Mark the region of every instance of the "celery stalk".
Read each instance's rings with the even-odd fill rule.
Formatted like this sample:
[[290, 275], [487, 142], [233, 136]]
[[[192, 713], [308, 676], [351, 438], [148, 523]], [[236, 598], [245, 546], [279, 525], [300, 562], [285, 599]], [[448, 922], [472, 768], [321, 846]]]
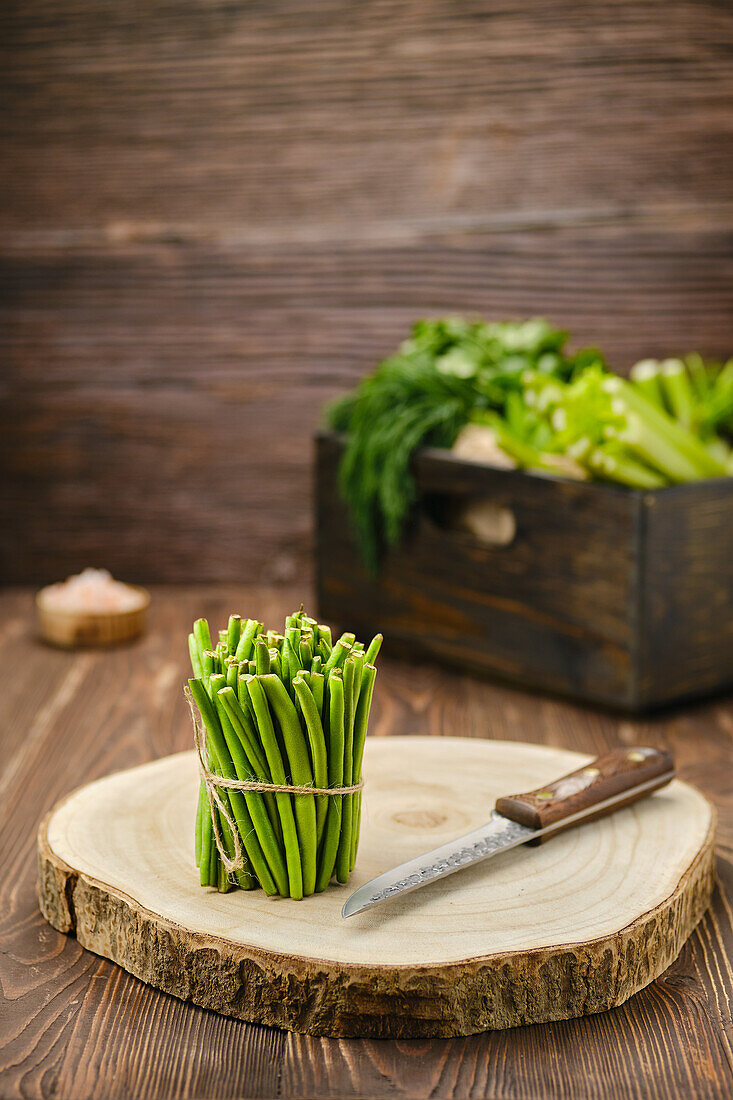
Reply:
[[653, 404], [661, 409], [665, 408], [664, 400], [660, 380], [660, 365], [656, 360], [648, 359], [639, 362], [633, 366], [630, 372], [630, 376], [637, 389]]
[[610, 454], [602, 447], [598, 447], [589, 453], [586, 459], [589, 466], [594, 472], [607, 479], [637, 489], [652, 489], [661, 487], [666, 484], [665, 479], [656, 472], [643, 464], [630, 457], [619, 454]]
[[602, 384], [604, 390], [614, 398], [614, 410], [622, 414], [634, 413], [642, 423], [645, 431], [653, 432], [659, 437], [663, 437], [670, 446], [680, 452], [696, 472], [694, 478], [720, 476], [726, 473], [725, 466], [710, 455], [701, 441], [691, 434], [688, 430], [655, 407], [627, 381], [617, 376], [609, 376]]
[[688, 374], [681, 360], [667, 360], [662, 365], [661, 383], [669, 406], [673, 414], [679, 422], [689, 429], [693, 424], [695, 404], [695, 397]]

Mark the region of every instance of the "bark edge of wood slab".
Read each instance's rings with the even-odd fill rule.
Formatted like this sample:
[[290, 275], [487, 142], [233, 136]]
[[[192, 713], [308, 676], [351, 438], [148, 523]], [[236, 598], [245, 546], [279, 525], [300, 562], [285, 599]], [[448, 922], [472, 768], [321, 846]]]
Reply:
[[[452, 958], [421, 962], [388, 963], [359, 960], [360, 931], [351, 932], [355, 961], [277, 950], [188, 926], [143, 904], [128, 891], [61, 857], [48, 837], [61, 819], [92, 796], [98, 784], [126, 784], [139, 791], [149, 769], [158, 768], [157, 776], [175, 773], [176, 783], [166, 806], [180, 805], [181, 776], [190, 768], [192, 815], [196, 788], [194, 755], [185, 753], [120, 773], [70, 794], [45, 817], [39, 829], [39, 901], [43, 915], [59, 932], [74, 933], [81, 945], [113, 961], [156, 988], [229, 1016], [299, 1032], [336, 1037], [417, 1038], [454, 1036], [593, 1014], [619, 1005], [656, 978], [672, 963], [708, 905], [713, 888], [714, 810], [698, 793], [677, 781], [665, 790], [682, 802], [651, 808], [654, 815], [693, 811], [695, 840], [685, 866], [674, 867], [674, 885], [663, 898], [616, 929], [566, 942]], [[395, 843], [430, 846], [444, 841], [435, 835], [436, 808], [452, 797], [450, 783], [477, 774], [478, 793], [461, 789], [462, 804], [447, 811], [448, 821], [437, 827], [459, 832], [449, 814], [475, 813], [486, 798], [486, 818], [500, 792], [540, 784], [591, 760], [578, 754], [536, 746], [453, 738], [371, 738], [368, 780], [373, 806], [364, 823], [382, 850], [390, 828], [397, 830]], [[374, 935], [384, 949], [396, 954], [408, 920], [427, 926], [433, 909], [447, 905], [458, 913], [469, 897], [490, 904], [493, 895], [511, 896], [512, 865], [479, 866], [447, 879], [448, 889], [425, 888], [418, 906], [412, 894], [401, 912], [380, 906], [377, 918], [366, 913], [361, 936]], [[564, 861], [575, 859], [586, 870], [611, 851], [608, 829], [616, 829], [632, 853], [619, 873], [631, 875], [640, 822], [663, 820], [649, 816], [648, 799], [620, 815], [569, 832], [541, 848], [516, 849], [538, 878], [570, 873]], [[221, 895], [199, 889], [191, 866], [191, 880], [199, 894], [254, 921], [262, 911], [287, 920], [289, 905], [299, 922], [314, 900], [269, 902], [252, 893]], [[413, 776], [395, 797], [384, 789], [384, 777], [408, 758], [414, 761]], [[351, 885], [319, 895], [320, 914], [339, 909]], [[375, 855], [368, 846], [363, 881], [371, 877]], [[478, 775], [481, 758], [500, 776]], [[382, 871], [393, 856], [381, 851]], [[442, 758], [444, 774], [434, 774]]]

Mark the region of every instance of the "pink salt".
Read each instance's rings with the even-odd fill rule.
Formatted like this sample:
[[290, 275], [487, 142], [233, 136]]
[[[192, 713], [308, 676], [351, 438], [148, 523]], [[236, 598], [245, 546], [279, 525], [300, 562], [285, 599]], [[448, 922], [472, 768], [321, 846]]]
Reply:
[[45, 589], [43, 597], [45, 605], [48, 609], [68, 612], [111, 613], [130, 611], [139, 608], [144, 601], [142, 594], [129, 586], [114, 579], [108, 571], [103, 569], [86, 568], [80, 574], [69, 576], [65, 582], [52, 585]]

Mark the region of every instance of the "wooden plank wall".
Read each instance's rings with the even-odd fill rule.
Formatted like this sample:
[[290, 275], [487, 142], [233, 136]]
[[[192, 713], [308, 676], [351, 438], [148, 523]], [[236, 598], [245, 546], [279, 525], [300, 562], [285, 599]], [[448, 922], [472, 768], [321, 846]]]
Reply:
[[309, 571], [311, 435], [323, 402], [342, 391], [401, 338], [413, 317], [445, 311], [473, 311], [496, 317], [540, 313], [572, 329], [578, 342], [597, 342], [622, 369], [636, 358], [694, 348], [721, 355], [733, 352], [733, 134], [733, 9], [727, 0], [503, 0], [252, 0], [119, 0], [8, 0], [0, 9], [3, 97], [0, 178], [0, 397], [0, 566], [5, 582], [45, 582], [89, 563], [105, 564], [130, 581], [293, 580]]

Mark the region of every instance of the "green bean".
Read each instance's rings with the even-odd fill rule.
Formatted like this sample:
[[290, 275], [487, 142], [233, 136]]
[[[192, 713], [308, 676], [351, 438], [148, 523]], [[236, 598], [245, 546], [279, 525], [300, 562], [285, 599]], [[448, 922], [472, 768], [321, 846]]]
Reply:
[[314, 698], [319, 715], [323, 720], [324, 687], [325, 683], [325, 678], [322, 673], [316, 670], [311, 670], [310, 676], [308, 682]]
[[[279, 744], [275, 732], [266, 695], [259, 680], [250, 676], [246, 681], [246, 686], [257, 721], [261, 741], [266, 754], [272, 780], [276, 784], [286, 785], [288, 781]], [[281, 821], [288, 875], [290, 897], [299, 899], [303, 897], [302, 861], [291, 796], [284, 792], [277, 792], [276, 801]]]
[[195, 636], [192, 631], [188, 636], [189, 653], [194, 677], [200, 679], [203, 677], [202, 653], [199, 650]]
[[226, 705], [227, 713], [242, 744], [245, 752], [256, 777], [264, 782], [271, 782], [265, 754], [258, 737], [258, 733], [249, 708], [241, 705], [234, 689], [229, 685], [222, 685], [217, 692], [217, 698]]
[[227, 634], [227, 647], [230, 655], [235, 656], [241, 633], [242, 621], [240, 615], [232, 614], [229, 619]]
[[[197, 804], [195, 831], [195, 861], [198, 868], [201, 864], [201, 836], [203, 807], [205, 794], [205, 785], [200, 781], [199, 790], [199, 796]], [[189, 652], [194, 678], [199, 679], [204, 679], [202, 660], [195, 635], [192, 631], [188, 636]]]
[[[210, 878], [209, 885], [214, 888], [218, 889], [220, 879], [220, 875], [222, 867], [221, 859], [212, 827], [212, 845], [210, 865]], [[219, 822], [219, 815], [217, 810], [215, 810], [217, 822]]]
[[[319, 710], [311, 690], [301, 672], [293, 681], [293, 687], [304, 718], [309, 742], [315, 785], [321, 788], [326, 788], [328, 784], [328, 761], [325, 738]], [[317, 835], [317, 844], [320, 843], [325, 824], [329, 795], [315, 796]]]
[[[231, 829], [216, 803], [214, 809], [222, 844], [230, 861], [234, 859], [235, 851], [234, 842]], [[238, 884], [244, 889], [251, 888], [252, 867], [245, 853], [243, 853], [243, 859], [244, 867], [234, 872]], [[210, 744], [208, 748], [210, 769], [216, 774], [222, 774], [220, 770], [223, 765]], [[223, 865], [217, 852], [218, 859], [217, 880], [212, 880], [211, 885], [218, 885], [220, 889]], [[206, 796], [206, 815], [210, 818], [211, 811]], [[216, 846], [212, 827], [212, 843]], [[223, 794], [223, 801], [228, 802], [227, 795]]]
[[[203, 685], [195, 689], [190, 680], [191, 689], [208, 733], [207, 748], [210, 769], [216, 774], [234, 778], [232, 766], [226, 751], [226, 746], [222, 750], [223, 733], [216, 708], [206, 694]], [[249, 816], [238, 792], [221, 788], [220, 797], [227, 803], [240, 831], [245, 828], [248, 834], [253, 831]], [[237, 879], [242, 888], [249, 889], [257, 885], [252, 864], [245, 845], [241, 846], [244, 866], [242, 871], [236, 873]], [[210, 810], [205, 796], [205, 816], [211, 828]], [[222, 821], [218, 809], [215, 807], [218, 821]], [[216, 749], [218, 743], [222, 756], [218, 755]], [[233, 843], [229, 855], [233, 858]], [[226, 769], [228, 765], [232, 774], [227, 774]]]
[[319, 641], [324, 640], [330, 650], [332, 647], [332, 636], [330, 626], [319, 623], [317, 628]]
[[[363, 756], [376, 672], [375, 666], [371, 664], [365, 664], [363, 672], [362, 684], [354, 720], [353, 783], [361, 782]], [[362, 799], [362, 794], [360, 790], [354, 797], [354, 807], [352, 819], [350, 870], [354, 867], [358, 848], [360, 832]]]
[[249, 678], [249, 674], [245, 667], [249, 663], [243, 662], [238, 680], [237, 691], [238, 700], [243, 710], [249, 714], [254, 730], [257, 731], [257, 721], [247, 687], [247, 682]]
[[270, 662], [269, 650], [266, 641], [263, 637], [259, 637], [256, 642], [255, 647], [255, 658], [257, 673], [259, 675], [264, 675], [269, 672]]
[[199, 859], [200, 881], [201, 886], [205, 886], [209, 884], [210, 869], [211, 861], [211, 850], [213, 843], [213, 832], [209, 808], [208, 807], [208, 800], [206, 800], [205, 812], [202, 814], [201, 821], [200, 855]]
[[210, 700], [214, 702], [216, 694], [220, 689], [226, 686], [226, 678], [221, 672], [214, 672], [209, 678], [209, 690], [208, 692]]
[[307, 743], [300, 726], [295, 706], [285, 690], [282, 681], [272, 674], [257, 677], [264, 690], [269, 704], [283, 731], [283, 737], [290, 767], [290, 772], [294, 785], [303, 785], [312, 784], [313, 780]]
[[[240, 854], [243, 867], [233, 872], [238, 884], [244, 890], [254, 889], [260, 886], [270, 895], [278, 892], [266, 865], [263, 861], [266, 876], [262, 883], [258, 880], [250, 855], [250, 851], [257, 860], [264, 861], [264, 855], [258, 847], [259, 843], [253, 835], [253, 827], [245, 805], [241, 798], [240, 792], [222, 790], [220, 797], [228, 809], [236, 826], [240, 842]], [[231, 835], [231, 830], [223, 818], [219, 808], [215, 807], [223, 844], [229, 858], [234, 859], [235, 852], [233, 840], [227, 842]], [[224, 774], [220, 771], [221, 765], [212, 761], [212, 767], [217, 774]], [[244, 842], [244, 835], [248, 836], [248, 843]], [[213, 842], [216, 849], [215, 838]]]
[[[343, 781], [345, 787], [353, 784], [353, 739], [355, 710], [354, 706], [355, 670], [354, 658], [350, 657], [345, 661], [343, 673], [344, 685], [344, 760]], [[348, 879], [351, 850], [351, 835], [353, 812], [353, 794], [343, 796], [342, 824], [336, 863], [336, 878], [341, 883], [346, 883]]]
[[[257, 678], [263, 687], [269, 703], [280, 727], [288, 758], [290, 773], [295, 786], [313, 785], [313, 777], [306, 742], [295, 707], [282, 681], [272, 674]], [[312, 894], [315, 888], [317, 843], [317, 835], [315, 801], [313, 795], [295, 795], [295, 811], [302, 863], [304, 895]]]
[[344, 661], [348, 656], [351, 646], [355, 639], [355, 635], [350, 633], [345, 633], [339, 639], [332, 649], [324, 667], [324, 673], [327, 674], [336, 666], [343, 666]]
[[218, 866], [218, 893], [227, 893], [233, 888], [223, 864], [220, 862]]
[[383, 635], [379, 632], [372, 640], [366, 652], [366, 664], [374, 665], [377, 656], [381, 648], [383, 640]]
[[[215, 806], [215, 811], [222, 845], [229, 860], [233, 860], [235, 855], [234, 841], [231, 828], [219, 808]], [[228, 892], [232, 884], [221, 860], [221, 856], [219, 855], [217, 871], [217, 885], [220, 892]], [[239, 869], [233, 873], [238, 885], [247, 888], [243, 870]], [[213, 769], [218, 772], [218, 762], [215, 758], [210, 762]]]
[[[271, 778], [265, 755], [249, 711], [241, 706], [234, 691], [231, 687], [218, 690], [216, 701], [224, 706], [229, 720], [245, 754], [247, 764], [252, 775], [246, 777], [270, 783]], [[279, 816], [273, 792], [261, 792], [274, 831], [279, 843], [283, 842]], [[234, 762], [237, 766], [237, 760], [232, 752]]]
[[283, 680], [289, 688], [293, 679], [301, 669], [302, 665], [299, 656], [296, 652], [290, 640], [287, 637], [284, 643], [282, 652], [283, 668]]
[[213, 649], [213, 647], [208, 623], [206, 619], [200, 618], [194, 622], [193, 631], [199, 648], [200, 654]]
[[242, 628], [235, 655], [238, 661], [247, 660], [251, 657], [255, 638], [262, 628], [262, 624], [255, 620], [248, 619]]
[[[343, 785], [344, 737], [344, 693], [341, 669], [334, 669], [327, 683], [327, 698], [329, 717], [328, 785], [333, 788]], [[343, 796], [332, 795], [328, 797], [327, 819], [319, 856], [316, 892], [321, 892], [328, 886], [334, 871], [338, 850], [341, 827]]]
[[270, 664], [269, 671], [282, 679], [282, 665], [281, 654], [277, 648], [271, 647], [269, 651], [270, 655]]
[[313, 658], [311, 664], [311, 671], [313, 674], [320, 673], [322, 668], [323, 662], [322, 658], [320, 654], [316, 654]]
[[239, 665], [233, 657], [227, 659], [225, 676], [227, 686], [236, 687], [239, 670]]
[[309, 668], [313, 658], [313, 653], [312, 642], [301, 637], [299, 648], [299, 656], [302, 669], [303, 668]]
[[320, 638], [318, 644], [317, 651], [324, 665], [324, 669], [332, 651], [331, 647], [329, 646], [324, 638]]
[[202, 660], [203, 674], [201, 678], [209, 691], [209, 682], [212, 675], [219, 672], [219, 664], [217, 655], [211, 651], [205, 651]]
[[[280, 841], [268, 814], [266, 803], [259, 792], [246, 791], [242, 792], [227, 792], [243, 795], [254, 829], [280, 895], [286, 895], [288, 891], [288, 878], [286, 866], [280, 848]], [[241, 738], [238, 734], [242, 727], [235, 729], [233, 720], [238, 720], [234, 708], [239, 706], [232, 688], [225, 688], [217, 693], [216, 700], [221, 725], [237, 778], [241, 781], [270, 780], [268, 775], [257, 775]]]
[[[227, 794], [243, 845], [265, 892], [271, 895], [278, 891], [256, 833], [242, 792], [222, 788]], [[217, 772], [225, 778], [237, 779], [236, 771], [230, 755], [221, 724], [219, 711], [209, 698], [201, 682], [197, 680], [189, 680], [190, 688], [211, 742], [210, 752], [217, 760], [219, 768]]]
[[195, 842], [195, 862], [197, 867], [200, 867], [201, 858], [202, 840], [201, 836], [202, 822], [202, 814], [204, 813], [205, 791], [205, 785], [202, 779], [199, 785], [199, 790], [196, 813], [195, 824], [195, 832], [194, 836]]
[[220, 862], [212, 825], [211, 832], [211, 842], [209, 854], [209, 861], [207, 871], [207, 876], [203, 885], [218, 886], [218, 871]]
[[354, 676], [353, 699], [353, 709], [355, 714], [361, 689], [364, 665], [365, 663], [365, 655], [363, 651], [352, 652], [351, 656], [354, 662]]

